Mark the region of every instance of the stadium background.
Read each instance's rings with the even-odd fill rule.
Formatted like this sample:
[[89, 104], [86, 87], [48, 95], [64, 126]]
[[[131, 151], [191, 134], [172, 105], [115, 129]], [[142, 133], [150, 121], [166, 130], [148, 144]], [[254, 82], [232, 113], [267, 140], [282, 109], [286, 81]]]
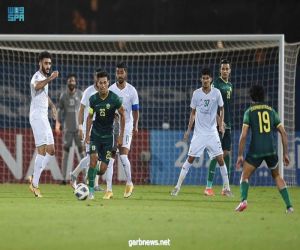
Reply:
[[[287, 43], [300, 41], [300, 34], [296, 31], [300, 28], [297, 18], [300, 8], [298, 1], [290, 1], [286, 4], [282, 1], [275, 1], [271, 4], [253, 0], [250, 4], [246, 1], [237, 1], [225, 2], [217, 0], [213, 1], [188, 1], [172, 0], [140, 1], [136, 0], [124, 1], [100, 1], [95, 0], [87, 1], [43, 1], [0, 1], [0, 33], [5, 34], [138, 34], [238, 34], [242, 33], [253, 34], [260, 33], [264, 34], [281, 33], [285, 34]], [[23, 163], [27, 167], [32, 159], [33, 148], [29, 123], [26, 108], [19, 110], [22, 102], [28, 102], [29, 94], [29, 89], [22, 89], [22, 99], [12, 90], [8, 91], [9, 98], [1, 98], [1, 104], [10, 107], [12, 113], [0, 112], [0, 130], [1, 138], [11, 152], [15, 153], [15, 142], [9, 142], [4, 138], [11, 137], [9, 128], [18, 128], [17, 132], [24, 135], [23, 142], [27, 143], [24, 147], [26, 158]], [[158, 182], [155, 173], [159, 173], [159, 165], [155, 165], [152, 171], [147, 171], [149, 162], [141, 161], [140, 152], [144, 151], [155, 151], [155, 145], [151, 145], [151, 137], [160, 136], [159, 131], [160, 127], [152, 126], [151, 123], [143, 124], [144, 113], [142, 113], [140, 125], [142, 129], [139, 138], [134, 141], [130, 157], [134, 158], [133, 163], [134, 173], [140, 177], [140, 183], [167, 184], [174, 184], [173, 178], [166, 183], [161, 183], [163, 179], [161, 175]], [[7, 22], [7, 6], [25, 6], [25, 22], [11, 23]], [[298, 115], [300, 106], [300, 93], [296, 91], [296, 136], [300, 138], [300, 116]], [[186, 122], [170, 124], [171, 129], [183, 130], [187, 122], [188, 113], [182, 112], [185, 117], [177, 119]], [[26, 64], [21, 70], [24, 74], [20, 81], [28, 81], [28, 75], [35, 72], [26, 72]], [[60, 92], [64, 84], [62, 80], [55, 83], [53, 91]], [[297, 66], [296, 90], [299, 88], [300, 65]], [[22, 178], [16, 181], [22, 181], [28, 170], [23, 168]], [[299, 167], [298, 156], [300, 154], [300, 148], [296, 153], [296, 163]], [[1, 68], [0, 72], [9, 72], [9, 64], [6, 68]], [[185, 100], [177, 104], [187, 106], [189, 101]], [[163, 158], [162, 152], [157, 152], [156, 158]], [[61, 146], [61, 139], [56, 137], [57, 146]], [[5, 168], [4, 162], [0, 159], [0, 168]], [[58, 162], [60, 162], [61, 154], [58, 150]], [[140, 140], [144, 143], [142, 147], [138, 147], [134, 144], [141, 145]], [[233, 22], [238, 22], [242, 25], [232, 25]], [[8, 177], [2, 176], [1, 183]], [[133, 73], [134, 67], [129, 70]], [[131, 79], [134, 84], [136, 79]], [[235, 183], [239, 182], [237, 177]], [[89, 84], [82, 84], [86, 87]], [[113, 74], [113, 69], [109, 69]], [[272, 10], [270, 14], [265, 15]], [[12, 133], [16, 133], [15, 129]]]

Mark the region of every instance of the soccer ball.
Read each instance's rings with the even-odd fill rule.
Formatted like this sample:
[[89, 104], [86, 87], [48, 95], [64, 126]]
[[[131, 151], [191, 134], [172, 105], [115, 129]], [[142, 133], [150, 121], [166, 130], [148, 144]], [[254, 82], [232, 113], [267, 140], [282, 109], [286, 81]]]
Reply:
[[88, 197], [89, 193], [89, 189], [87, 185], [83, 183], [79, 183], [76, 187], [75, 191], [74, 192], [75, 195], [78, 200], [84, 200]]

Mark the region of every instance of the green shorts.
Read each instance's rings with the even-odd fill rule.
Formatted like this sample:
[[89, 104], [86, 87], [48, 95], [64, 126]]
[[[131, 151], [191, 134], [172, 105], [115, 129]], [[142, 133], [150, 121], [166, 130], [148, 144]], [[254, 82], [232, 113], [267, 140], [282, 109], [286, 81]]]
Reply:
[[258, 168], [261, 164], [264, 159], [269, 169], [275, 169], [278, 165], [278, 158], [277, 154], [275, 155], [266, 156], [257, 158], [252, 156], [248, 154], [247, 153], [246, 159], [245, 159], [248, 163], [252, 165], [256, 168]]
[[101, 161], [107, 164], [108, 164], [111, 157], [113, 144], [113, 136], [105, 138], [100, 138], [95, 135], [92, 134], [91, 136], [90, 143], [90, 154], [95, 153], [99, 154], [98, 155], [99, 161]]
[[220, 138], [222, 145], [222, 149], [224, 150], [231, 151], [231, 143], [232, 145], [231, 136], [231, 129], [225, 129], [225, 132], [223, 138], [220, 136]]

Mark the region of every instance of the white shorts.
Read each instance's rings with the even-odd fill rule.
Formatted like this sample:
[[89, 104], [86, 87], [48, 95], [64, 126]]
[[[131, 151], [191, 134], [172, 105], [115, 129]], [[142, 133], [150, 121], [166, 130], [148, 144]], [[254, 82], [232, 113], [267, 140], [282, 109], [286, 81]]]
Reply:
[[49, 122], [48, 117], [43, 117], [43, 116], [39, 118], [34, 118], [30, 119], [30, 123], [32, 128], [33, 133], [36, 147], [38, 147], [44, 145], [53, 145], [54, 143], [54, 139], [52, 130]]
[[211, 159], [212, 159], [219, 155], [223, 154], [222, 146], [220, 140], [218, 133], [217, 132], [214, 134], [210, 134], [206, 135], [200, 134], [196, 135], [194, 134], [191, 141], [190, 147], [188, 153], [189, 156], [197, 157], [201, 157], [204, 152], [205, 149], [207, 149], [208, 154], [210, 158]]

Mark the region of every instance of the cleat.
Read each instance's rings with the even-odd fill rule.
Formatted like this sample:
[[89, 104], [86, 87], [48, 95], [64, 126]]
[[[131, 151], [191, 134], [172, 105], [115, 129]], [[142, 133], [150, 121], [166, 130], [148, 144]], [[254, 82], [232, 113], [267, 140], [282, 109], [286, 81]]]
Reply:
[[38, 198], [42, 198], [44, 196], [42, 196], [39, 188], [34, 187], [32, 183], [29, 185], [29, 188], [32, 193], [33, 191], [34, 196]]
[[73, 189], [75, 190], [77, 186], [77, 180], [76, 176], [72, 174], [72, 171], [70, 174], [70, 183]]
[[286, 213], [289, 214], [293, 213], [294, 211], [293, 207], [289, 207], [288, 209], [287, 207]]
[[101, 186], [95, 186], [94, 189], [96, 191], [106, 191], [102, 188], [101, 187]]
[[245, 200], [241, 202], [240, 202], [238, 206], [236, 207], [235, 211], [237, 212], [241, 212], [247, 208], [247, 201]]
[[125, 191], [124, 194], [124, 198], [129, 198], [132, 194], [134, 188], [133, 184], [129, 185], [126, 185]]
[[106, 191], [103, 197], [104, 200], [108, 200], [112, 198], [113, 198], [113, 192], [111, 191]]
[[88, 196], [89, 201], [90, 200], [94, 200], [95, 199], [94, 194], [93, 192], [90, 192]]
[[223, 196], [232, 197], [234, 196], [232, 192], [230, 190], [226, 189], [222, 189], [221, 195]]
[[180, 190], [180, 189], [175, 187], [171, 192], [170, 195], [173, 196], [177, 196]]
[[42, 198], [44, 196], [42, 196], [39, 188], [35, 187], [34, 186], [32, 182], [33, 180], [33, 175], [32, 175], [28, 177], [28, 180], [30, 184], [29, 187], [30, 191], [34, 194], [34, 196], [38, 198]]
[[214, 196], [215, 195], [213, 189], [211, 188], [206, 188], [204, 191], [204, 195], [209, 196]]

